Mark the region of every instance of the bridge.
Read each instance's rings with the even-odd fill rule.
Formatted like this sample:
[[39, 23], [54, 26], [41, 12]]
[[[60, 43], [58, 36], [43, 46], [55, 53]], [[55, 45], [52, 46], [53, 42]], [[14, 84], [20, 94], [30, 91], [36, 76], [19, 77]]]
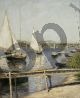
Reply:
[[13, 98], [12, 89], [12, 80], [10, 79], [14, 78], [15, 80], [15, 92], [16, 98], [18, 98], [17, 95], [17, 89], [16, 82], [16, 78], [26, 77], [33, 76], [38, 76], [43, 75], [45, 80], [46, 88], [47, 91], [49, 91], [49, 89], [47, 80], [48, 78], [51, 86], [51, 76], [55, 74], [61, 74], [59, 73], [64, 74], [74, 74], [80, 72], [80, 69], [76, 68], [77, 69], [55, 69], [41, 70], [35, 70], [27, 72], [11, 72], [7, 73], [9, 72], [4, 73], [0, 73], [0, 79], [5, 79], [3, 78], [9, 79], [10, 95], [10, 98]]
[[47, 75], [60, 74], [58, 73], [68, 74], [74, 74], [80, 72], [80, 69], [76, 68], [77, 69], [55, 69], [41, 70], [35, 70], [27, 72], [9, 72], [8, 74], [8, 72], [4, 73], [0, 73], [0, 79], [9, 78], [9, 73], [11, 74], [11, 78], [17, 78], [26, 77], [33, 76], [44, 75], [44, 73], [47, 77]]

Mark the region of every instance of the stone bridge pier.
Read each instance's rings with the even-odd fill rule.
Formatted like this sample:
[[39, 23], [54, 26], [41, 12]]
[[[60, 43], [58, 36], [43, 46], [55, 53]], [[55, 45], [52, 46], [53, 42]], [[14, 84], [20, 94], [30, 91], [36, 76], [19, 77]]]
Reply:
[[[44, 75], [40, 76], [30, 76], [28, 79], [29, 88], [29, 92], [35, 92], [43, 90], [47, 88], [48, 87], [50, 87], [50, 84], [49, 79], [45, 76], [45, 72]], [[43, 70], [47, 69], [51, 69], [52, 67], [46, 58], [43, 54], [36, 54], [36, 60], [33, 68], [31, 69], [34, 70], [38, 70], [45, 69]]]

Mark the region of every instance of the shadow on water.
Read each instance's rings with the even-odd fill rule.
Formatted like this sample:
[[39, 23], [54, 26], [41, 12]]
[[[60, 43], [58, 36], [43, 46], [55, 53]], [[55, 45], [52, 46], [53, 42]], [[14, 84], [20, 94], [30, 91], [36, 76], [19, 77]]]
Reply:
[[72, 82], [74, 83], [70, 83], [58, 85], [55, 86], [50, 88], [50, 89], [60, 87], [71, 86], [76, 85], [80, 85], [80, 82]]
[[51, 87], [50, 89], [54, 88], [59, 87], [71, 86], [76, 85], [80, 85], [80, 72], [74, 75], [76, 79], [75, 80], [74, 82], [68, 83], [65, 84], [65, 83], [57, 85]]
[[67, 68], [67, 65], [65, 64], [59, 63], [57, 62], [55, 63], [58, 68], [62, 69], [63, 68]]
[[[7, 79], [4, 79], [0, 80], [2, 87], [2, 95], [8, 94], [9, 92], [9, 80]], [[25, 82], [27, 86], [28, 84], [28, 78], [27, 77], [25, 78], [20, 78], [16, 79], [16, 81], [17, 91], [20, 87], [21, 90], [21, 88]], [[15, 90], [15, 79], [12, 79], [12, 86], [14, 92]], [[27, 89], [28, 89], [28, 88], [27, 87]]]

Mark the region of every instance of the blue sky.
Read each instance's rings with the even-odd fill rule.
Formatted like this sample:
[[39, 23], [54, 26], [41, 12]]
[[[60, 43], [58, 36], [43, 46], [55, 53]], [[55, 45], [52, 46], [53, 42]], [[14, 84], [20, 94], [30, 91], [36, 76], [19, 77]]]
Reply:
[[[72, 3], [76, 6], [79, 7], [79, 2], [80, 0], [0, 0], [0, 30], [1, 28], [5, 13], [5, 10], [7, 10], [8, 16], [10, 23], [12, 32], [15, 33], [16, 38], [19, 39], [20, 39], [20, 22], [21, 24], [21, 39], [24, 40], [31, 41], [31, 36], [33, 29], [34, 26], [35, 31], [38, 30], [40, 31], [38, 32], [40, 32], [43, 26], [48, 23], [55, 23], [59, 25], [59, 26], [63, 28], [63, 29], [66, 34], [68, 42], [78, 42], [79, 38], [78, 23], [77, 21], [79, 21], [78, 17], [79, 15], [77, 11], [76, 13], [74, 9], [70, 7], [71, 2]], [[47, 40], [60, 41], [60, 39], [56, 32], [51, 30], [47, 30], [44, 35], [44, 39]]]

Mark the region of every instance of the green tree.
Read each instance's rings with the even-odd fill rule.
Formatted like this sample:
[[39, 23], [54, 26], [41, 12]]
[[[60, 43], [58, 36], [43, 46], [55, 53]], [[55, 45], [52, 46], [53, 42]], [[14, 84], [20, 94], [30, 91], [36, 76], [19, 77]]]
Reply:
[[68, 59], [67, 64], [69, 67], [76, 68], [80, 68], [80, 53], [75, 53], [73, 56]]

